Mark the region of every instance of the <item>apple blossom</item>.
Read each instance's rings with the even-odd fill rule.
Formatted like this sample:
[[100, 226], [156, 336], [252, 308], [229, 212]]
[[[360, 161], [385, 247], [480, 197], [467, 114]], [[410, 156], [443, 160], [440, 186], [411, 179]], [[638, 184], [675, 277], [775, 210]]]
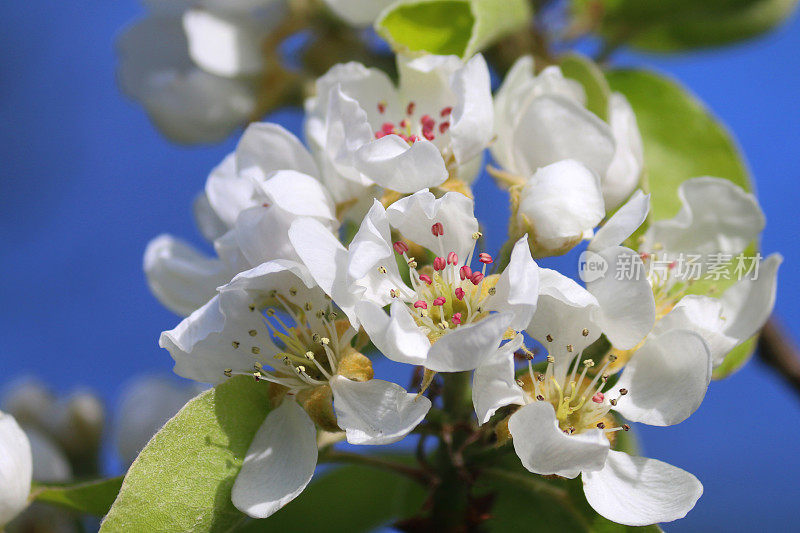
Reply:
[[314, 217], [330, 228], [337, 228], [336, 208], [328, 192], [318, 179], [319, 172], [312, 156], [296, 137], [279, 125], [267, 123], [257, 123], [248, 127], [233, 153], [229, 154], [209, 175], [204, 192], [195, 203], [195, 218], [204, 235], [212, 241], [219, 257], [209, 258], [181, 240], [169, 235], [161, 235], [149, 243], [144, 256], [144, 269], [151, 289], [163, 304], [178, 314], [187, 315], [207, 302], [214, 294], [217, 287], [226, 283], [237, 273], [272, 259], [297, 259], [286, 235], [289, 225], [298, 216]]
[[[290, 228], [290, 240], [318, 283], [348, 315], [353, 323], [361, 324], [374, 343], [389, 359], [422, 366], [436, 372], [455, 372], [474, 369], [496, 349], [509, 330], [519, 331], [527, 326], [535, 311], [538, 292], [536, 269], [525, 240], [521, 239], [514, 248], [508, 267], [499, 275], [486, 275], [486, 266], [494, 261], [488, 253], [477, 254], [481, 269], [472, 270], [475, 246], [479, 234], [471, 200], [459, 193], [447, 193], [437, 200], [427, 189], [395, 202], [386, 210], [376, 200], [348, 249], [344, 249], [333, 234], [316, 221], [299, 218]], [[432, 266], [420, 267], [416, 259], [408, 255], [408, 246], [403, 240], [391, 244], [390, 225], [401, 234], [436, 255]], [[409, 284], [401, 279], [394, 256], [397, 252], [409, 266]], [[391, 306], [389, 316], [381, 308], [387, 304]]]
[[384, 72], [353, 62], [337, 65], [316, 81], [316, 96], [306, 101], [306, 135], [311, 146], [340, 177], [362, 186], [376, 184], [386, 189], [406, 194], [441, 185], [449, 178], [468, 184], [476, 177], [484, 149], [490, 142], [493, 116], [489, 74], [485, 60], [479, 54], [464, 62], [456, 56], [430, 55], [415, 57], [398, 55], [399, 84], [396, 88]]
[[[480, 422], [485, 423], [499, 407], [511, 404], [521, 405], [507, 420], [514, 448], [525, 468], [534, 473], [572, 478], [582, 474], [584, 491], [588, 501], [598, 513], [618, 523], [640, 526], [682, 518], [692, 507], [702, 493], [702, 484], [689, 473], [661, 462], [612, 450], [610, 437], [617, 431], [630, 429], [627, 424], [618, 425], [610, 412], [615, 411], [630, 421], [659, 426], [678, 424], [692, 414], [702, 401], [711, 378], [711, 353], [700, 335], [684, 330], [671, 330], [648, 338], [630, 361], [614, 386], [608, 386], [606, 369], [614, 362], [614, 356], [607, 357], [603, 366], [595, 370], [593, 359], [582, 359], [579, 350], [550, 351], [545, 372], [534, 372], [530, 359], [526, 379], [516, 379], [513, 359], [515, 351], [523, 344], [519, 336], [502, 347], [474, 373], [473, 400]], [[567, 339], [577, 346], [581, 333]]]
[[563, 160], [572, 159], [583, 164], [598, 176], [605, 210], [610, 212], [627, 198], [637, 186], [643, 165], [642, 143], [633, 111], [624, 96], [613, 92], [608, 101], [608, 124], [586, 109], [586, 97], [582, 86], [577, 82], [564, 77], [558, 66], [549, 66], [534, 76], [533, 58], [526, 56], [517, 60], [507, 75], [495, 98], [495, 128], [497, 139], [490, 147], [492, 154], [501, 167], [518, 181], [524, 184], [538, 169]]
[[232, 499], [235, 506], [252, 517], [265, 518], [300, 494], [311, 479], [317, 460], [317, 426], [328, 431], [344, 430], [349, 443], [367, 445], [386, 444], [400, 440], [424, 418], [431, 405], [427, 398], [408, 393], [398, 385], [373, 378], [372, 363], [350, 344], [356, 332], [345, 319], [339, 319], [331, 302], [317, 286], [305, 267], [291, 261], [280, 260], [265, 263], [239, 274], [205, 305], [194, 312], [173, 330], [162, 333], [160, 345], [168, 349], [176, 362], [175, 373], [202, 382], [217, 383], [226, 376], [244, 374], [270, 385], [274, 407], [254, 437], [233, 488]]

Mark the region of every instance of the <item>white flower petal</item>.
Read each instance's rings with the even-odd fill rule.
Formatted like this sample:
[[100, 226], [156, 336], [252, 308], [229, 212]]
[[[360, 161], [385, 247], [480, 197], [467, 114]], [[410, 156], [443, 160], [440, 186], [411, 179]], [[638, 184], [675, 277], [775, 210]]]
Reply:
[[597, 117], [577, 103], [563, 96], [545, 95], [532, 100], [528, 106], [523, 110], [513, 134], [513, 157], [518, 167], [515, 171], [522, 176], [529, 176], [538, 169], [566, 159], [573, 159], [585, 165], [599, 176], [604, 176], [612, 160], [615, 148], [614, 142], [609, 126]]
[[462, 165], [478, 156], [491, 140], [494, 114], [491, 91], [489, 71], [485, 60], [481, 54], [477, 54], [470, 59], [464, 67], [455, 72], [452, 78], [452, 89], [456, 96], [458, 102], [453, 108], [451, 117], [452, 123], [449, 129], [452, 149], [457, 162]]
[[528, 224], [535, 246], [533, 252], [536, 256], [564, 253], [577, 244], [586, 232], [595, 227], [603, 218], [605, 214], [600, 186], [600, 178], [588, 168], [575, 160], [562, 160], [539, 169], [525, 184], [520, 194], [519, 208], [516, 214], [519, 223], [524, 227]]
[[601, 471], [583, 473], [584, 492], [589, 503], [600, 514], [611, 521], [630, 526], [641, 526], [658, 523], [668, 522], [682, 518], [693, 508], [703, 491], [702, 485], [696, 477], [681, 469], [653, 459], [629, 455], [623, 452], [609, 451], [606, 465]]
[[714, 366], [721, 363], [725, 356], [738, 344], [739, 340], [733, 336], [728, 336], [725, 332], [726, 321], [723, 317], [723, 307], [720, 299], [706, 296], [694, 295], [688, 295], [683, 297], [667, 315], [657, 321], [653, 329], [653, 334], [659, 334], [672, 330], [681, 329], [691, 331], [701, 336], [708, 346]]
[[426, 188], [440, 185], [447, 179], [448, 175], [442, 156], [435, 144], [424, 140], [418, 140], [410, 145], [397, 135], [389, 135], [366, 143], [356, 152], [356, 165], [360, 171], [382, 187], [402, 193], [412, 193]]
[[324, 154], [332, 167], [343, 179], [347, 179], [363, 185], [368, 185], [372, 183], [372, 175], [364, 176], [357, 164], [356, 154], [358, 150], [370, 142], [373, 138], [373, 129], [369, 123], [367, 113], [361, 106], [360, 102], [345, 94], [341, 87], [337, 85], [330, 90], [325, 126]]
[[496, 139], [489, 147], [493, 157], [501, 167], [511, 171], [517, 171], [513, 156], [513, 132], [518, 120], [520, 108], [532, 97], [529, 87], [534, 77], [533, 70], [534, 64], [532, 56], [524, 56], [517, 59], [506, 75], [501, 86], [496, 92], [494, 98], [494, 131]]
[[500, 345], [503, 336], [508, 329], [514, 317], [513, 313], [495, 313], [475, 323], [465, 325], [448, 332], [436, 341], [430, 348], [425, 366], [431, 370], [439, 372], [456, 372], [472, 370], [478, 367], [492, 355]]
[[270, 412], [254, 437], [232, 489], [231, 500], [237, 509], [254, 518], [267, 518], [300, 494], [311, 480], [316, 466], [317, 458], [316, 428], [306, 412], [294, 401], [286, 398], [278, 408]]
[[236, 241], [243, 255], [251, 265], [257, 265], [261, 263], [277, 259], [299, 259], [287, 236], [291, 223], [298, 218], [277, 205], [271, 205], [267, 207], [258, 206], [247, 209], [240, 213], [235, 226], [235, 233]]
[[158, 300], [173, 312], [185, 316], [191, 313], [213, 297], [217, 287], [229, 281], [232, 274], [222, 261], [204, 256], [186, 243], [169, 235], [162, 235], [149, 242], [144, 255], [143, 264], [149, 287]]
[[704, 254], [721, 253], [736, 254], [744, 250], [751, 242], [755, 240], [764, 227], [765, 219], [756, 198], [728, 180], [710, 177], [688, 179], [679, 186], [678, 193], [683, 207], [673, 219], [654, 221], [645, 236], [647, 246], [651, 248], [657, 244], [662, 245], [664, 250], [672, 254], [685, 253], [695, 253]]
[[399, 74], [399, 92], [403, 105], [413, 101], [415, 105], [414, 117], [420, 117], [426, 113], [435, 118], [445, 106], [454, 106], [458, 103], [456, 94], [452, 90], [453, 77], [464, 65], [463, 61], [456, 55], [441, 55], [425, 54], [420, 56], [402, 53], [397, 55], [397, 66]]
[[233, 227], [240, 212], [248, 208], [260, 205], [256, 196], [255, 184], [249, 179], [239, 175], [237, 169], [237, 157], [235, 152], [227, 155], [219, 165], [212, 170], [207, 179], [205, 186], [205, 191], [211, 206], [217, 215], [228, 228]]
[[226, 77], [257, 74], [264, 68], [265, 58], [262, 52], [262, 41], [268, 30], [250, 18], [199, 9], [190, 9], [183, 14], [183, 26], [188, 42], [189, 55], [196, 64], [211, 74]]
[[760, 266], [757, 279], [742, 279], [724, 292], [720, 299], [723, 307], [723, 316], [726, 321], [725, 333], [741, 342], [751, 337], [762, 327], [771, 314], [775, 302], [777, 283], [777, 271], [784, 258], [779, 254], [772, 254], [763, 261]]
[[354, 328], [358, 327], [359, 323], [355, 311], [355, 307], [360, 298], [363, 288], [357, 288], [352, 285], [347, 275], [348, 263], [348, 252], [333, 233], [319, 221], [309, 218], [298, 218], [291, 225], [288, 232], [289, 239], [296, 252], [319, 286], [337, 305], [347, 316]]
[[644, 223], [649, 210], [650, 194], [646, 195], [639, 189], [632, 196], [601, 228], [597, 230], [589, 245], [589, 250], [598, 251], [614, 246], [620, 245]]
[[514, 352], [522, 346], [524, 338], [518, 334], [513, 340], [500, 347], [490, 360], [478, 367], [475, 371], [473, 376], [472, 399], [479, 425], [487, 422], [500, 407], [513, 404], [525, 405], [524, 392], [516, 382], [514, 359]]
[[285, 211], [295, 216], [305, 216], [317, 218], [323, 222], [327, 222], [333, 226], [337, 225], [335, 207], [329, 194], [318, 180], [309, 175], [293, 170], [279, 170], [263, 182], [259, 183], [258, 188], [275, 204]]
[[27, 506], [27, 501], [31, 486], [32, 468], [31, 446], [27, 437], [13, 417], [0, 411], [0, 528], [8, 523]]
[[[422, 190], [393, 203], [386, 211], [390, 224], [406, 238], [430, 250], [436, 254], [455, 252], [463, 262], [476, 243], [472, 236], [479, 230], [479, 224], [474, 215], [474, 201], [460, 193], [448, 192], [438, 199], [429, 191]], [[433, 235], [432, 226], [437, 222], [442, 224], [444, 233], [438, 237]]]
[[598, 429], [594, 429], [571, 435], [565, 434], [558, 426], [553, 406], [546, 402], [534, 402], [521, 408], [510, 417], [508, 425], [512, 437], [515, 450], [525, 468], [535, 473], [543, 475], [557, 475], [572, 479], [582, 472], [596, 471], [603, 468], [609, 448], [609, 443], [602, 431]]
[[627, 364], [615, 388], [627, 388], [628, 394], [622, 397], [614, 409], [631, 421], [660, 426], [674, 425], [688, 418], [701, 404], [711, 378], [711, 354], [707, 345], [700, 335], [687, 330], [671, 330], [656, 336], [651, 336], [636, 352]]
[[[390, 240], [390, 229], [385, 210], [379, 201], [374, 200], [372, 207], [364, 218], [358, 231], [350, 244], [348, 252], [348, 279], [352, 279], [356, 285], [365, 289], [362, 297], [382, 306], [392, 302], [392, 297], [390, 291], [395, 288], [401, 295], [410, 297], [413, 293], [407, 290], [406, 285], [401, 279]], [[386, 273], [378, 271], [382, 266]]]
[[531, 256], [526, 235], [515, 244], [512, 251], [510, 261], [506, 268], [501, 274], [495, 286], [495, 294], [488, 299], [485, 304], [485, 309], [503, 312], [508, 311], [514, 313], [514, 318], [510, 325], [511, 328], [519, 331], [525, 329], [530, 323], [535, 312], [539, 293], [539, 269]]
[[644, 270], [644, 266], [639, 255], [630, 249], [618, 246], [605, 249], [597, 254], [609, 266], [604, 275], [595, 280], [586, 283], [586, 288], [599, 301], [601, 312], [597, 318], [598, 323], [612, 344], [618, 349], [630, 349], [640, 342], [651, 330], [655, 321], [655, 303], [651, 287]]
[[[525, 332], [544, 345], [548, 351], [555, 359], [555, 375], [559, 382], [563, 380], [570, 362], [574, 359], [574, 354], [579, 353], [597, 339], [602, 332], [597, 322], [600, 309], [597, 299], [590, 293], [571, 279], [551, 269], [539, 269], [539, 294], [536, 312]], [[573, 345], [573, 353], [567, 352], [567, 345]], [[588, 329], [588, 335], [583, 335], [583, 329]]]
[[312, 156], [299, 139], [280, 125], [272, 123], [253, 123], [248, 126], [237, 145], [235, 153], [236, 167], [242, 176], [250, 177], [259, 181], [269, 177], [273, 172], [281, 170], [293, 170], [314, 177], [318, 177], [319, 173]]
[[610, 211], [617, 207], [638, 185], [644, 162], [643, 146], [641, 137], [633, 110], [625, 97], [620, 93], [615, 92], [609, 96], [609, 123], [616, 145], [615, 153], [603, 180], [603, 194], [605, 202], [606, 211]]
[[221, 219], [213, 209], [204, 191], [197, 194], [193, 202], [192, 208], [195, 222], [204, 238], [212, 242], [225, 234], [230, 229]]
[[386, 381], [373, 379], [365, 382], [356, 382], [340, 376], [336, 376], [329, 382], [333, 392], [335, 410], [338, 425], [346, 431], [347, 440], [350, 444], [379, 445], [392, 443], [401, 440], [421, 422], [431, 408], [431, 402], [427, 397], [408, 392], [397, 384]]
[[388, 358], [394, 361], [416, 365], [425, 365], [428, 352], [431, 346], [430, 341], [420, 330], [404, 303], [397, 301], [392, 302], [389, 316], [384, 312], [381, 307], [369, 301], [362, 301], [357, 304], [356, 309], [359, 320], [365, 331], [377, 348]]

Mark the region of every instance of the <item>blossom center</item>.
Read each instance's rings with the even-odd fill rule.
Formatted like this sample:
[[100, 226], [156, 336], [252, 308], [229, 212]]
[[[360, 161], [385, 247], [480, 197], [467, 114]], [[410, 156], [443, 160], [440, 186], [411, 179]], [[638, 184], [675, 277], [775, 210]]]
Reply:
[[[452, 106], [448, 106], [441, 109], [436, 117], [429, 114], [419, 114], [415, 102], [411, 101], [405, 106], [404, 113], [399, 120], [388, 120], [382, 123], [381, 127], [373, 133], [376, 139], [392, 134], [397, 135], [409, 144], [413, 144], [423, 138], [429, 141], [433, 141], [438, 137], [445, 135], [450, 127], [450, 116], [452, 112]], [[382, 101], [377, 104], [379, 114], [386, 116], [388, 111], [386, 102]]]

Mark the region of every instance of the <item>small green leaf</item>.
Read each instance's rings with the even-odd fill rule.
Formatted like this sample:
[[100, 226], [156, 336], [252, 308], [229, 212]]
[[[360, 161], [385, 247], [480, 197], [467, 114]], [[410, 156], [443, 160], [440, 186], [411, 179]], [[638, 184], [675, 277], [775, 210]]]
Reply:
[[101, 531], [196, 532], [227, 531], [246, 518], [230, 502], [231, 489], [253, 436], [269, 412], [268, 387], [247, 377], [232, 378], [193, 399], [153, 437], [129, 469], [117, 499], [101, 525]]
[[573, 0], [576, 17], [591, 18], [599, 11], [602, 15], [599, 31], [605, 37], [613, 42], [622, 41], [644, 50], [670, 52], [725, 45], [757, 36], [771, 30], [784, 21], [794, 10], [798, 0], [660, 0], [656, 1], [638, 0]]
[[588, 109], [602, 119], [607, 121], [608, 115], [608, 101], [610, 93], [609, 85], [601, 69], [590, 59], [582, 54], [574, 53], [568, 53], [561, 58], [559, 64], [564, 75], [581, 83], [586, 92]]
[[298, 498], [267, 519], [252, 521], [238, 530], [247, 533], [291, 531], [324, 531], [328, 533], [352, 533], [373, 531], [377, 528], [411, 516], [419, 510], [425, 498], [425, 492], [421, 486], [406, 478], [391, 472], [360, 465], [349, 465], [331, 470], [315, 479]]
[[[606, 74], [610, 87], [626, 96], [634, 109], [643, 140], [647, 186], [651, 195], [650, 220], [659, 220], [674, 217], [681, 205], [677, 192], [680, 184], [691, 177], [712, 176], [727, 179], [748, 191], [752, 190], [748, 169], [733, 138], [702, 103], [676, 82], [655, 73], [639, 70], [612, 70]], [[749, 341], [728, 354], [721, 368], [713, 374], [717, 378], [726, 376], [742, 366], [752, 355], [755, 343]], [[702, 280], [692, 285], [690, 292], [694, 294], [709, 294], [712, 288], [717, 296], [735, 281], [723, 279], [716, 281]], [[751, 258], [758, 249], [752, 244], [744, 253]]]
[[525, 0], [401, 0], [382, 13], [375, 25], [376, 31], [390, 43], [396, 51], [419, 52], [446, 55], [450, 54], [469, 57], [497, 39], [524, 26], [530, 20], [531, 14], [528, 4]]
[[41, 484], [34, 487], [30, 496], [34, 501], [51, 504], [66, 508], [83, 513], [99, 516], [106, 515], [116, 498], [122, 484], [123, 476], [112, 478], [66, 485], [49, 485]]

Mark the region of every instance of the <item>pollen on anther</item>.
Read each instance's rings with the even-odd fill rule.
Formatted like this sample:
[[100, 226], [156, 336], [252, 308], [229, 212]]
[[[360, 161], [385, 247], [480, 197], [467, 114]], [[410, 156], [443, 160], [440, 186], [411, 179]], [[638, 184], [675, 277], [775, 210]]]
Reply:
[[249, 330], [248, 334], [252, 337], [256, 336], [257, 334], [257, 330], [251, 329], [253, 330]]
[[423, 300], [417, 300], [413, 305], [414, 309], [415, 308], [427, 309], [428, 307], [427, 302], [426, 302]]
[[479, 254], [479, 261], [482, 263], [486, 264], [490, 264], [494, 261], [491, 255], [487, 253], [483, 252]]
[[592, 401], [595, 403], [603, 403], [604, 399], [604, 395], [602, 392], [598, 392], [592, 396]]
[[382, 266], [379, 266], [378, 268], [378, 272], [381, 274], [386, 274], [387, 272], [387, 271], [386, 267]]
[[626, 424], [623, 424], [622, 427], [624, 431], [629, 431], [630, 429], [630, 425]]
[[582, 336], [587, 337], [589, 334], [589, 330], [585, 328], [582, 331]]
[[605, 429], [606, 426], [605, 425], [603, 422], [599, 422], [598, 424], [597, 422], [597, 428], [601, 429]]
[[441, 236], [444, 234], [442, 222], [435, 222], [431, 227], [431, 231], [434, 236]]
[[254, 354], [259, 354], [260, 352], [260, 348], [257, 346], [255, 346], [251, 348], [251, 352]]
[[567, 352], [572, 353], [574, 349], [574, 348], [572, 344], [569, 344], [566, 346]]
[[240, 343], [237, 341], [233, 341], [232, 343], [232, 347], [235, 349], [237, 349], [239, 347]]
[[463, 300], [463, 299], [465, 295], [465, 291], [460, 287], [459, 287], [455, 289], [454, 293], [455, 295], [458, 300]]
[[553, 342], [553, 337], [549, 334], [547, 334], [546, 337], [547, 342]]
[[427, 285], [431, 285], [432, 283], [432, 279], [428, 276], [423, 274], [419, 276], [420, 280], [427, 284]]
[[232, 375], [232, 369], [230, 368], [228, 368], [224, 370], [223, 373], [226, 377], [231, 377]]
[[627, 395], [628, 391], [627, 389], [624, 388], [618, 389], [621, 396]]
[[432, 304], [438, 306], [443, 306], [446, 302], [446, 298], [442, 296], [435, 298]]
[[612, 399], [608, 402], [613, 406], [616, 406], [617, 404], [617, 399]]
[[536, 396], [536, 399], [539, 401], [544, 401], [545, 399], [543, 395], [540, 394]]
[[395, 251], [400, 255], [404, 254], [409, 250], [408, 246], [405, 242], [401, 241], [396, 241], [393, 245]]
[[446, 266], [446, 260], [442, 257], [437, 257], [434, 259], [433, 266], [434, 270], [439, 271], [443, 271]]

